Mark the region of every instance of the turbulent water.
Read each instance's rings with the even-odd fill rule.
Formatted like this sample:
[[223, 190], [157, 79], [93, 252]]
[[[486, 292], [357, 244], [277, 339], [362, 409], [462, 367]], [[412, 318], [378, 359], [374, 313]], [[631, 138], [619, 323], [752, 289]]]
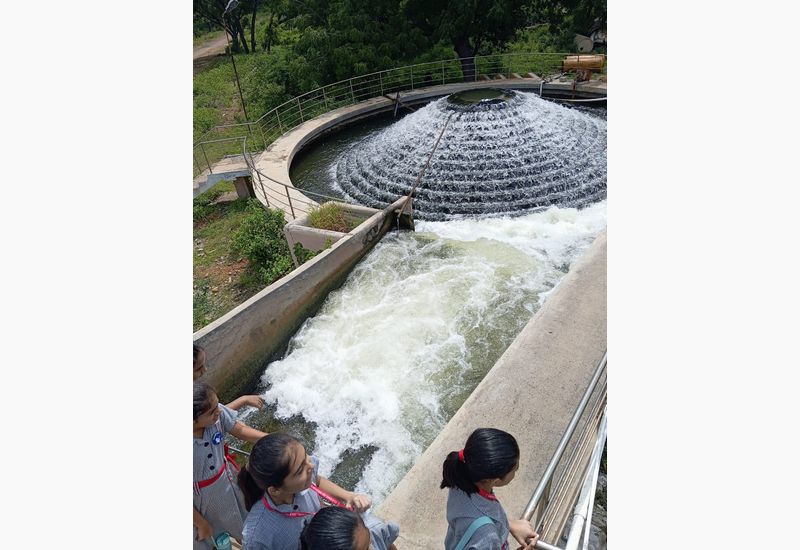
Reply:
[[321, 474], [371, 495], [377, 504], [382, 501], [451, 417], [539, 307], [573, 262], [606, 225], [605, 201], [581, 209], [557, 207], [515, 218], [494, 218], [417, 223], [417, 231], [389, 233], [352, 271], [343, 286], [329, 295], [317, 315], [307, 320], [291, 341], [286, 357], [269, 365], [262, 376], [265, 398], [279, 419], [301, 418], [310, 430], [314, 454], [320, 458]]
[[418, 188], [414, 206], [416, 218], [426, 220], [447, 220], [465, 217], [517, 215], [558, 205], [563, 207], [582, 206], [604, 199], [606, 195], [606, 120], [583, 109], [570, 108], [541, 98], [534, 93], [509, 92], [506, 101], [484, 101], [471, 105], [455, 104], [447, 98], [436, 100], [385, 129], [353, 144], [330, 168], [335, 177], [335, 188], [349, 201], [380, 208], [411, 191], [443, 127], [447, 126]]

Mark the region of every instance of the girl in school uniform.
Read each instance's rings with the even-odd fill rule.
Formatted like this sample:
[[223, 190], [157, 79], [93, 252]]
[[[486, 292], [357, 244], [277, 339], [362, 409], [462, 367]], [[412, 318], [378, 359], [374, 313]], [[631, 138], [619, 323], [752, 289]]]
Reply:
[[246, 515], [243, 498], [236, 483], [237, 466], [225, 449], [224, 434], [229, 433], [242, 440], [255, 442], [268, 434], [249, 427], [238, 421], [230, 410], [221, 405], [214, 389], [203, 381], [194, 381], [193, 416], [194, 494], [193, 498], [194, 550], [210, 550], [215, 547], [214, 538], [223, 532], [228, 532], [231, 537], [242, 540], [242, 529]]
[[[385, 540], [375, 537], [365, 523], [360, 515], [348, 509], [334, 506], [329, 506], [321, 509], [305, 526], [300, 536], [300, 550], [387, 550]], [[375, 520], [374, 516], [366, 516]], [[388, 548], [394, 548], [393, 543]]]
[[[246, 467], [239, 472], [238, 482], [245, 499], [245, 508], [249, 511], [243, 528], [244, 550], [296, 550], [300, 542], [300, 536], [304, 527], [322, 507], [322, 498], [336, 506], [349, 508], [358, 513], [364, 513], [371, 505], [371, 500], [368, 496], [347, 491], [318, 474], [319, 463], [316, 457], [308, 455], [302, 444], [294, 437], [281, 433], [273, 433], [258, 441], [252, 450]], [[376, 550], [391, 547], [399, 532], [399, 527], [392, 523], [384, 523], [370, 514], [363, 514], [363, 519], [376, 543]]]
[[524, 550], [532, 550], [539, 538], [528, 521], [509, 518], [494, 493], [493, 488], [508, 485], [513, 479], [518, 468], [520, 452], [515, 438], [506, 432], [491, 428], [481, 428], [472, 432], [462, 450], [449, 453], [443, 464], [443, 479], [439, 488], [448, 488], [447, 513], [448, 528], [445, 540], [445, 550], [507, 550], [509, 533], [513, 536]]

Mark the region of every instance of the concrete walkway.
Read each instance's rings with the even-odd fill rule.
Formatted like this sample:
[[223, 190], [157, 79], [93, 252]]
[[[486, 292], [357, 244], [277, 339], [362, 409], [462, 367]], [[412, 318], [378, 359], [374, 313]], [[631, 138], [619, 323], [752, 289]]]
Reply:
[[[521, 450], [520, 466], [512, 483], [495, 491], [510, 518], [520, 517], [556, 448], [606, 348], [606, 278], [607, 238], [604, 230], [591, 246], [574, 264], [543, 305], [466, 401], [398, 485], [376, 511], [380, 517], [399, 523], [401, 529], [397, 549], [441, 549], [447, 527], [445, 514], [447, 491], [438, 488], [441, 481], [442, 463], [448, 452], [461, 449], [470, 433], [478, 427], [496, 427], [515, 435]], [[510, 536], [510, 548], [518, 546]]]

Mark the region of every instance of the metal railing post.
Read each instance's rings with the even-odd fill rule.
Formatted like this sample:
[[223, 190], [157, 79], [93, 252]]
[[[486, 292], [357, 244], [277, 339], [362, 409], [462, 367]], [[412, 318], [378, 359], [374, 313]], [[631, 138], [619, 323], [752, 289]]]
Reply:
[[281, 135], [284, 133], [283, 130], [282, 125], [279, 114], [279, 112], [276, 108], [276, 111], [275, 111], [278, 122], [279, 128]]
[[297, 101], [297, 103], [301, 119], [301, 122], [304, 122], [303, 113], [299, 97], [300, 96], [296, 97]]
[[293, 207], [291, 197], [290, 195], [288, 186], [284, 186], [289, 204], [291, 212], [293, 219], [296, 218]]
[[[254, 162], [253, 164], [254, 168], [259, 181], [259, 184], [261, 188], [267, 207], [269, 207], [270, 206], [267, 194], [265, 189], [264, 186], [260, 171], [256, 168]], [[252, 162], [252, 155], [251, 157], [251, 164]]]
[[445, 83], [445, 63], [446, 62], [442, 61], [442, 85], [446, 84]]
[[322, 91], [325, 108], [326, 112], [329, 109], [328, 104], [327, 96], [325, 91], [325, 87], [322, 87]]
[[355, 103], [354, 91], [353, 86], [352, 79], [350, 79], [349, 82], [351, 94], [351, 97], [352, 103]]
[[263, 127], [261, 123], [258, 123], [258, 127], [261, 135], [263, 146], [265, 149], [267, 145], [263, 130]]
[[201, 150], [202, 152], [208, 167], [209, 171], [210, 174], [214, 174], [213, 173], [211, 166], [209, 162], [202, 142], [200, 144]]
[[380, 91], [382, 97], [384, 94], [382, 77], [382, 73], [383, 72], [379, 73]]
[[414, 88], [414, 83], [413, 70], [413, 66], [410, 67], [411, 81], [411, 89], [413, 92]]

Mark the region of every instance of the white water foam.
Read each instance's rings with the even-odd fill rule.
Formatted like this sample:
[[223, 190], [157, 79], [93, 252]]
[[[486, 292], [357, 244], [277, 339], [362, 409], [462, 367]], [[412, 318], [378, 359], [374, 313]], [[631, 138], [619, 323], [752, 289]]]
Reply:
[[328, 476], [346, 453], [366, 447], [374, 449], [355, 488], [381, 502], [430, 443], [527, 322], [578, 255], [606, 225], [605, 200], [585, 209], [555, 208], [521, 217], [417, 223], [417, 232], [389, 233], [355, 268], [341, 288], [331, 293], [316, 316], [308, 320], [293, 338], [286, 358], [269, 364], [262, 378], [267, 402], [275, 405], [278, 419], [299, 415], [316, 425], [314, 452], [320, 459], [321, 475]]

